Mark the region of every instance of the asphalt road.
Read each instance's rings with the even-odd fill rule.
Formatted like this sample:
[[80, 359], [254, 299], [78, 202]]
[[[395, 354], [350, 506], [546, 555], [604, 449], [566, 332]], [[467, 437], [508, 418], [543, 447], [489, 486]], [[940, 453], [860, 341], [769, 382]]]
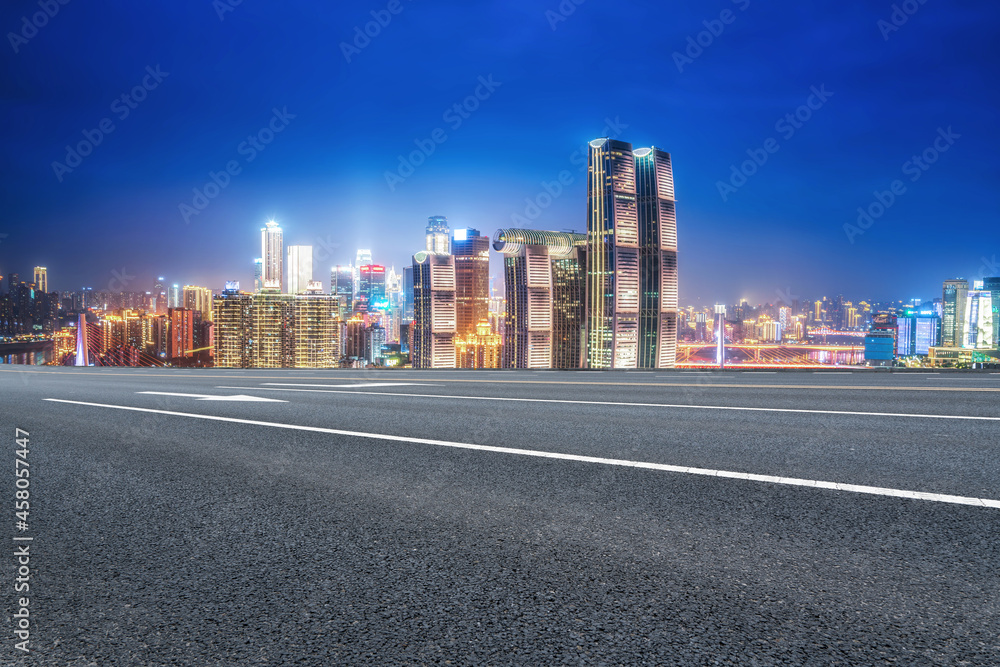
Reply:
[[[1, 492], [10, 547], [0, 561], [8, 628], [0, 655], [2, 664], [89, 665], [571, 664], [576, 665], [999, 665], [1000, 654], [1000, 373], [757, 372], [469, 372], [251, 371], [1, 367], [0, 432], [8, 451]], [[30, 655], [15, 650], [17, 547], [30, 544]], [[29, 432], [30, 515], [26, 532], [15, 529], [15, 427]], [[238, 396], [269, 400], [200, 400]]]

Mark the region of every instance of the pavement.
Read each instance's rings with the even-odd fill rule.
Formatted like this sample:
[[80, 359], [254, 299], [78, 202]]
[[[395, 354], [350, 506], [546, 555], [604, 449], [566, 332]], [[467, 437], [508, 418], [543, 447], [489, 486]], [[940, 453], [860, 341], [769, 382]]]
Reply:
[[[1, 560], [8, 630], [0, 655], [2, 664], [111, 665], [571, 664], [576, 665], [999, 665], [1000, 656], [1000, 372], [755, 372], [355, 371], [63, 368], [0, 366], [0, 428], [10, 459], [1, 484], [12, 546]], [[29, 432], [30, 514], [25, 531], [15, 528], [15, 428]], [[15, 549], [30, 545], [30, 655], [15, 649], [20, 597]]]

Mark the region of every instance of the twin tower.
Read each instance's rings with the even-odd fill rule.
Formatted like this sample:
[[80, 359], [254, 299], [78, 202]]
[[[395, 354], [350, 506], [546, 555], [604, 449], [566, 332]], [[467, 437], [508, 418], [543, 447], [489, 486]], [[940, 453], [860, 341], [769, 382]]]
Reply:
[[[493, 248], [503, 254], [506, 295], [501, 366], [508, 368], [612, 369], [671, 368], [676, 362], [678, 296], [677, 243], [674, 187], [670, 154], [654, 147], [635, 149], [624, 141], [602, 138], [589, 143], [587, 234], [520, 229], [499, 229], [494, 236]], [[447, 350], [447, 341], [435, 334], [431, 316], [415, 320], [415, 347]], [[415, 367], [438, 367], [431, 355], [415, 355]], [[435, 264], [426, 257], [416, 258], [415, 264]], [[426, 286], [432, 285], [429, 265]]]

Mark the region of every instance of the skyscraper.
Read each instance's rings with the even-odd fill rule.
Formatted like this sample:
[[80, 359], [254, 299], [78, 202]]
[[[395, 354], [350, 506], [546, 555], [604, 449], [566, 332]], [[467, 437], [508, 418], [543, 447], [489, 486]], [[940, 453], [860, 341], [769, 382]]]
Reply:
[[639, 238], [636, 190], [635, 165], [631, 143], [601, 137], [590, 142], [588, 174], [588, 199], [587, 222], [588, 242], [587, 301], [587, 367], [597, 369], [622, 368], [636, 368], [638, 363], [638, 338], [640, 301]]
[[360, 285], [359, 300], [363, 300], [367, 311], [386, 308], [388, 304], [386, 297], [386, 271], [384, 266], [368, 264], [359, 267], [359, 275]]
[[270, 221], [261, 229], [263, 269], [263, 289], [269, 289], [283, 291], [283, 274], [284, 270], [283, 261], [283, 230], [275, 221]]
[[653, 147], [634, 150], [636, 169], [636, 188], [638, 211], [640, 295], [638, 368], [669, 368], [674, 366], [676, 357], [678, 298], [677, 239], [673, 174], [670, 154]]
[[443, 216], [430, 216], [426, 229], [426, 243], [425, 248], [427, 252], [448, 254], [451, 252], [450, 241], [450, 230], [447, 222], [447, 218]]
[[47, 268], [45, 267], [36, 266], [34, 269], [34, 282], [36, 291], [44, 293], [48, 293], [47, 276]]
[[457, 334], [462, 338], [476, 334], [479, 322], [488, 319], [489, 301], [489, 237], [480, 235], [479, 230], [468, 228], [454, 229], [452, 252], [455, 258], [457, 325]]
[[506, 306], [504, 317], [505, 337], [501, 365], [506, 368], [577, 368], [581, 366], [584, 284], [584, 254], [587, 235], [520, 229], [501, 229], [496, 232], [493, 248], [504, 255]]
[[942, 319], [941, 330], [942, 346], [947, 347], [962, 347], [964, 343], [964, 334], [965, 314], [969, 285], [967, 279], [945, 280], [943, 286]]
[[975, 350], [990, 349], [996, 349], [999, 341], [995, 338], [993, 292], [984, 288], [984, 281], [975, 281], [972, 289], [968, 291], [966, 302], [964, 335], [962, 347]]
[[259, 293], [263, 288], [263, 275], [264, 271], [263, 262], [263, 258], [256, 258], [254, 261], [254, 291]]
[[208, 321], [213, 321], [213, 302], [212, 291], [210, 288], [191, 286], [183, 286], [183, 292], [182, 307], [200, 313], [203, 320]]
[[348, 315], [352, 312], [354, 299], [354, 284], [353, 269], [349, 266], [338, 265], [331, 268], [330, 289], [331, 294], [337, 297], [339, 306], [338, 311], [341, 318], [346, 319]]
[[301, 294], [305, 292], [313, 278], [313, 259], [312, 246], [300, 245], [288, 246], [288, 294]]
[[253, 296], [239, 292], [239, 282], [228, 282], [222, 294], [214, 299], [214, 309], [216, 314], [215, 331], [215, 363], [216, 367], [239, 368], [252, 368], [252, 340], [249, 334], [252, 326], [252, 316]]
[[412, 356], [414, 368], [454, 368], [456, 364], [455, 334], [456, 330], [455, 279], [455, 265], [454, 256], [420, 251], [413, 256], [414, 282], [414, 311]]
[[[169, 308], [167, 317], [169, 323], [167, 347], [167, 356], [172, 359], [190, 357], [194, 348], [195, 311], [183, 308]], [[134, 346], [136, 341], [130, 340], [128, 342]]]

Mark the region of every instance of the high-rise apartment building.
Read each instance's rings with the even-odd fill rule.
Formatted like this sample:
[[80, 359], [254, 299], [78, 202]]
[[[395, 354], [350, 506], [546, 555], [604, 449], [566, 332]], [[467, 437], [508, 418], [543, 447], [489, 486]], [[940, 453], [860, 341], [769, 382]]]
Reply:
[[312, 246], [302, 245], [294, 245], [288, 247], [287, 253], [288, 257], [288, 294], [301, 294], [306, 292], [309, 284], [313, 279], [313, 259]]
[[167, 306], [168, 310], [172, 308], [179, 308], [183, 306], [182, 292], [180, 284], [174, 284], [169, 287], [168, 291]]
[[677, 230], [672, 166], [670, 154], [654, 147], [635, 149], [637, 210], [638, 214], [640, 298], [638, 368], [669, 368], [675, 365], [676, 355], [678, 303]]
[[339, 333], [338, 302], [336, 297], [323, 294], [317, 289], [295, 297], [292, 302], [293, 325], [291, 330], [292, 366], [296, 368], [329, 368], [338, 366], [340, 356], [339, 345], [340, 337]]
[[452, 244], [452, 253], [455, 257], [457, 332], [458, 337], [465, 337], [476, 334], [478, 323], [488, 318], [489, 302], [489, 252], [490, 242], [489, 237], [480, 235], [479, 230], [468, 228], [454, 229]]
[[36, 266], [34, 269], [34, 282], [36, 291], [44, 293], [48, 293], [47, 274], [47, 267]]
[[210, 322], [214, 320], [213, 313], [213, 299], [212, 290], [209, 288], [193, 286], [184, 286], [182, 293], [182, 307], [200, 313], [201, 320]]
[[414, 368], [454, 368], [456, 364], [455, 336], [457, 327], [455, 293], [455, 263], [453, 255], [422, 252], [413, 255], [414, 283], [414, 309], [412, 359]]
[[261, 231], [261, 254], [263, 262], [263, 282], [262, 289], [267, 289], [283, 291], [284, 260], [283, 249], [283, 230], [275, 221], [269, 221]]
[[584, 315], [586, 235], [522, 229], [501, 229], [496, 232], [493, 248], [504, 255], [504, 268], [506, 299], [503, 327], [505, 336], [501, 365], [506, 368], [578, 368], [582, 365]]
[[964, 347], [964, 341], [965, 323], [966, 319], [965, 315], [969, 285], [968, 281], [963, 279], [944, 280], [943, 287], [941, 335], [943, 347]]
[[447, 222], [447, 218], [443, 216], [430, 216], [426, 229], [425, 249], [428, 253], [451, 254], [450, 239], [450, 230]]
[[[192, 356], [194, 345], [195, 312], [186, 308], [170, 308], [167, 315], [168, 325], [167, 356], [171, 359], [177, 359]], [[133, 336], [127, 311], [124, 318], [126, 322], [126, 343], [137, 348], [142, 348], [141, 333]], [[137, 317], [133, 319], [141, 327]]]

